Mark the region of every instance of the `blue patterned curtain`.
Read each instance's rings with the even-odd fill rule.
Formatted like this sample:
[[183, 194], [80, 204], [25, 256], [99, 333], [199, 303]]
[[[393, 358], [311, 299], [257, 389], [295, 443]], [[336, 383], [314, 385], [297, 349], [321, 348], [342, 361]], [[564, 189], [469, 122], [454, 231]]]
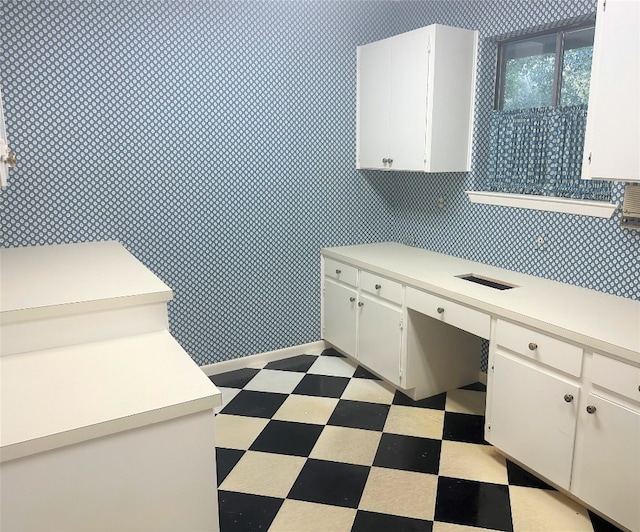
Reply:
[[611, 200], [611, 183], [605, 181], [581, 180], [581, 171], [587, 110], [585, 105], [562, 107], [551, 107], [493, 112], [491, 128], [491, 164], [488, 185], [488, 191], [607, 201]]

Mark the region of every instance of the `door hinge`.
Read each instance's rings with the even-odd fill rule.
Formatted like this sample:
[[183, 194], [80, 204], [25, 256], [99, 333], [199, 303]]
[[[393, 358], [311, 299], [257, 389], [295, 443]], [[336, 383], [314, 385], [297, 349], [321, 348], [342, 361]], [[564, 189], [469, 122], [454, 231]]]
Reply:
[[606, 9], [607, 0], [604, 0], [603, 5], [603, 11], [607, 10]]
[[403, 330], [403, 320], [400, 320], [399, 325], [400, 330]]
[[491, 366], [491, 370], [494, 371], [495, 367], [493, 363]]

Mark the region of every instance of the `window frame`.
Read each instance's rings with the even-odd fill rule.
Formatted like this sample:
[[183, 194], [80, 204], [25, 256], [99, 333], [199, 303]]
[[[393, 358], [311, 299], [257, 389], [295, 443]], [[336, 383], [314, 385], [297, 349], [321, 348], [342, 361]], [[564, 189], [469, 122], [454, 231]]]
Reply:
[[505, 45], [516, 42], [529, 40], [538, 37], [549, 35], [556, 35], [556, 44], [553, 83], [552, 98], [551, 106], [556, 107], [559, 103], [561, 92], [564, 55], [565, 47], [565, 34], [573, 31], [591, 28], [595, 29], [595, 17], [584, 20], [570, 22], [548, 29], [537, 30], [533, 29], [530, 31], [525, 30], [517, 36], [512, 36], [496, 40], [497, 48], [497, 59], [494, 98], [494, 110], [503, 110], [506, 69]]

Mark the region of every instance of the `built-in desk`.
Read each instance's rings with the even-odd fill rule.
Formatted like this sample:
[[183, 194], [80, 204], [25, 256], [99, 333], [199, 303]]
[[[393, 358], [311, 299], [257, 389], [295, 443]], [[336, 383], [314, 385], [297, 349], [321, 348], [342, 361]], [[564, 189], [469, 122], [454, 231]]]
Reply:
[[[640, 531], [640, 373], [640, 302], [394, 243], [384, 243], [322, 249], [322, 337], [340, 351], [353, 358], [416, 400], [477, 381], [482, 338], [489, 339], [485, 438], [505, 454], [620, 525]], [[502, 290], [463, 279], [470, 274], [511, 286]]]
[[67, 531], [114, 530], [218, 530], [214, 421], [214, 408], [222, 403], [219, 391], [169, 333], [166, 305], [173, 292], [115, 241], [1, 250], [2, 274], [0, 317], [1, 350], [0, 363], [0, 530], [7, 531], [63, 530]]

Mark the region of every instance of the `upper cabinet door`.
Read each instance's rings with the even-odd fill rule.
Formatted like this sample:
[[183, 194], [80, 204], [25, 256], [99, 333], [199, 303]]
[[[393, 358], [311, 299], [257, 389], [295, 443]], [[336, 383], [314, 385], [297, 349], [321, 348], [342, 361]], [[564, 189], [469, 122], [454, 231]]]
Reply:
[[386, 162], [389, 143], [391, 110], [389, 103], [391, 99], [391, 47], [387, 46], [385, 40], [358, 48], [358, 81], [357, 86], [359, 107], [358, 118], [357, 141], [359, 148], [357, 155], [356, 168], [382, 169], [386, 166]]
[[391, 89], [392, 93], [389, 105], [391, 111], [390, 126], [391, 124], [389, 151], [392, 161], [390, 168], [414, 171], [424, 171], [426, 162], [427, 92], [428, 83], [430, 39], [432, 32], [415, 31], [400, 35], [394, 39], [391, 51]]
[[596, 21], [592, 70], [584, 152], [582, 177], [586, 179], [603, 179], [633, 181], [640, 181], [640, 157], [638, 151], [640, 141], [640, 0], [599, 0]]
[[431, 25], [358, 48], [357, 146], [356, 167], [371, 169], [434, 172], [468, 171], [470, 166], [470, 141], [472, 128], [477, 42], [477, 32], [439, 25]]

